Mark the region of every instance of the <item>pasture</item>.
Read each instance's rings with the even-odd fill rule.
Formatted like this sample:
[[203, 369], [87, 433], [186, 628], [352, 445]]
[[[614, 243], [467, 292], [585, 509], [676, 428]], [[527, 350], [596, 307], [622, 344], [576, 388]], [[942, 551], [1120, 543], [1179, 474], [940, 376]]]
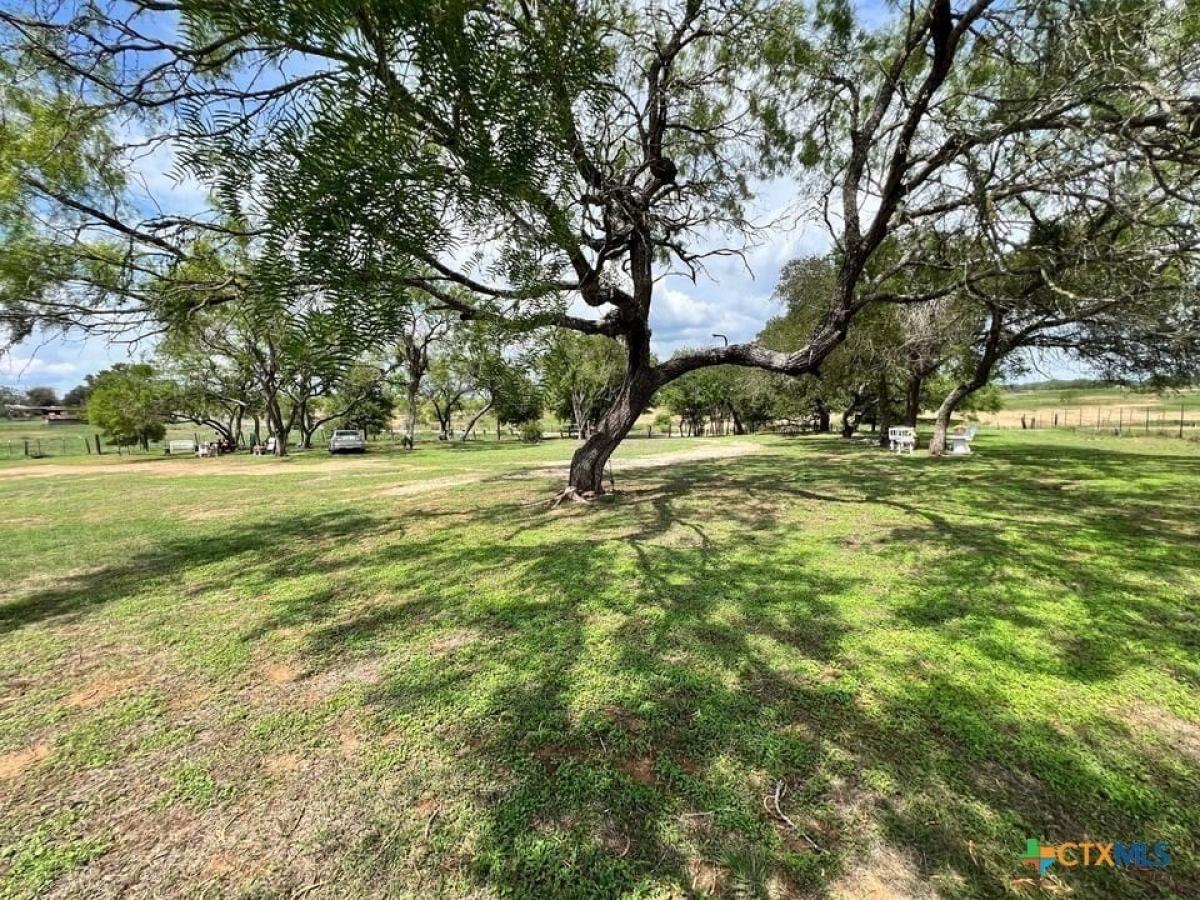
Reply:
[[1083, 432], [1121, 432], [1144, 436], [1180, 436], [1182, 426], [1182, 437], [1200, 441], [1200, 391], [1193, 390], [1157, 392], [1134, 390], [1117, 386], [1080, 388], [1007, 390], [1001, 393], [1003, 406], [998, 412], [982, 412], [975, 414], [982, 423], [999, 427], [1020, 428], [1023, 417], [1031, 426], [1040, 428], [1053, 427], [1071, 428]]
[[[78, 458], [0, 462], [0, 897], [375, 897], [1173, 897], [1200, 892], [1200, 447], [1190, 441], [984, 430], [970, 459], [900, 458], [828, 436], [628, 440], [615, 459], [616, 496], [550, 509], [572, 443], [479, 443], [335, 460], [317, 453], [286, 459]], [[1020, 860], [1027, 839], [1168, 841], [1172, 865], [1148, 871], [1057, 867], [1039, 881]]]

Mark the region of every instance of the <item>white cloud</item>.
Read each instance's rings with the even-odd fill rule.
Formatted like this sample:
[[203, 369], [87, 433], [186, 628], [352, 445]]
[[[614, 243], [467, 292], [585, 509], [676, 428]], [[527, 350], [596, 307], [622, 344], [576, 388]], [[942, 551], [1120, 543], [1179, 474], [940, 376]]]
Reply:
[[127, 362], [136, 355], [144, 355], [154, 349], [148, 345], [139, 348], [124, 344], [116, 344], [94, 338], [89, 339], [77, 332], [65, 333], [37, 333], [0, 356], [0, 384], [26, 389], [30, 387], [43, 385], [53, 387], [61, 393], [82, 382], [86, 376], [123, 361]]
[[60, 376], [70, 375], [78, 371], [78, 366], [68, 362], [48, 362], [37, 357], [17, 356], [13, 355], [0, 358], [0, 377], [28, 382], [42, 376], [52, 376], [56, 378]]

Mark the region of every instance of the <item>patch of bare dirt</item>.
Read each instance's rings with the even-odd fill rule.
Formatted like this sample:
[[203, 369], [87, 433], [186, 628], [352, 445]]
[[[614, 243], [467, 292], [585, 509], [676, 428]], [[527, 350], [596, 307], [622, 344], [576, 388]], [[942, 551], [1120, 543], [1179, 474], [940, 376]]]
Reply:
[[643, 718], [616, 705], [610, 705], [605, 710], [606, 718], [632, 734], [640, 734], [646, 730], [647, 724]]
[[1196, 761], [1200, 761], [1200, 725], [1181, 718], [1169, 710], [1149, 704], [1133, 704], [1125, 713], [1124, 717], [1136, 731], [1156, 733], [1174, 749]]
[[271, 684], [286, 684], [294, 681], [302, 674], [297, 667], [289, 664], [276, 662], [265, 665], [261, 670], [262, 677]]
[[217, 877], [224, 876], [238, 871], [238, 861], [229, 854], [221, 852], [218, 852], [211, 855], [208, 859], [205, 868], [208, 873]]
[[287, 774], [295, 772], [303, 765], [303, 759], [300, 754], [288, 752], [269, 756], [264, 759], [264, 769], [273, 774]]
[[132, 688], [139, 683], [138, 679], [126, 677], [124, 678], [100, 679], [69, 695], [63, 700], [63, 705], [80, 709], [89, 709], [100, 705], [109, 699]]
[[14, 751], [0, 755], [0, 780], [5, 780], [17, 777], [29, 767], [49, 756], [51, 750], [45, 742], [38, 742], [20, 750]]
[[363, 745], [363, 741], [355, 731], [349, 727], [342, 727], [337, 733], [338, 746], [343, 755], [349, 758], [353, 758], [358, 755]]
[[693, 857], [689, 862], [689, 871], [692, 891], [701, 896], [716, 896], [721, 894], [726, 877], [726, 873], [723, 868], [708, 861]]
[[649, 757], [643, 756], [623, 761], [620, 766], [621, 770], [636, 782], [645, 786], [653, 786], [657, 781], [656, 769], [654, 760]]
[[186, 712], [205, 705], [213, 699], [210, 694], [199, 690], [185, 690], [172, 694], [167, 701], [167, 705], [173, 712]]
[[933, 900], [936, 895], [920, 872], [913, 857], [897, 848], [889, 846], [876, 846], [868, 855], [866, 859], [851, 869], [847, 874], [830, 885], [830, 896], [836, 900]]
[[326, 671], [307, 675], [303, 680], [304, 695], [302, 699], [307, 704], [316, 704], [324, 701], [346, 688], [356, 686], [370, 686], [378, 684], [382, 678], [383, 662], [381, 658], [374, 657], [332, 668]]
[[473, 472], [460, 475], [410, 482], [379, 492], [385, 496], [407, 496], [425, 493], [447, 488], [479, 482], [485, 477], [485, 473], [479, 472]]
[[481, 639], [482, 633], [475, 629], [454, 629], [429, 642], [429, 647], [432, 652], [439, 655], [454, 652]]

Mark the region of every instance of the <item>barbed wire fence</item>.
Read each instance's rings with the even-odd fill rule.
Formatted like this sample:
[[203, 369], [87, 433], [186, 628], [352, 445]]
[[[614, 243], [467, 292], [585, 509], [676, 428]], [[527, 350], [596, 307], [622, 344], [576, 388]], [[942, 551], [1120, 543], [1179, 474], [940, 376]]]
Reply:
[[1069, 406], [1020, 410], [1006, 410], [1004, 418], [987, 423], [992, 427], [1026, 430], [1063, 429], [1079, 433], [1109, 434], [1116, 436], [1154, 436], [1196, 440], [1200, 441], [1200, 409], [1188, 409], [1187, 403], [1182, 403], [1176, 408], [1162, 405], [1146, 406]]

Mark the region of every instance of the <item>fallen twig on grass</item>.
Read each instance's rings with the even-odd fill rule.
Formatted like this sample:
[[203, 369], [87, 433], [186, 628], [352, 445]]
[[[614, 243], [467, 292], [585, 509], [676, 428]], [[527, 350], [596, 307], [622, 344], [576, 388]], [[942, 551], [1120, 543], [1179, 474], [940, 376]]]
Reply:
[[[806, 841], [815, 852], [821, 853], [825, 852], [810, 836], [799, 828], [781, 809], [780, 802], [785, 792], [784, 782], [780, 780], [776, 785], [774, 795], [768, 795], [773, 801], [775, 815]], [[765, 809], [767, 797], [763, 797], [763, 802]], [[767, 812], [772, 812], [768, 807]]]
[[430, 815], [426, 823], [423, 835], [423, 841], [428, 842], [429, 837], [434, 820], [436, 819], [440, 812], [440, 806], [435, 806]]

